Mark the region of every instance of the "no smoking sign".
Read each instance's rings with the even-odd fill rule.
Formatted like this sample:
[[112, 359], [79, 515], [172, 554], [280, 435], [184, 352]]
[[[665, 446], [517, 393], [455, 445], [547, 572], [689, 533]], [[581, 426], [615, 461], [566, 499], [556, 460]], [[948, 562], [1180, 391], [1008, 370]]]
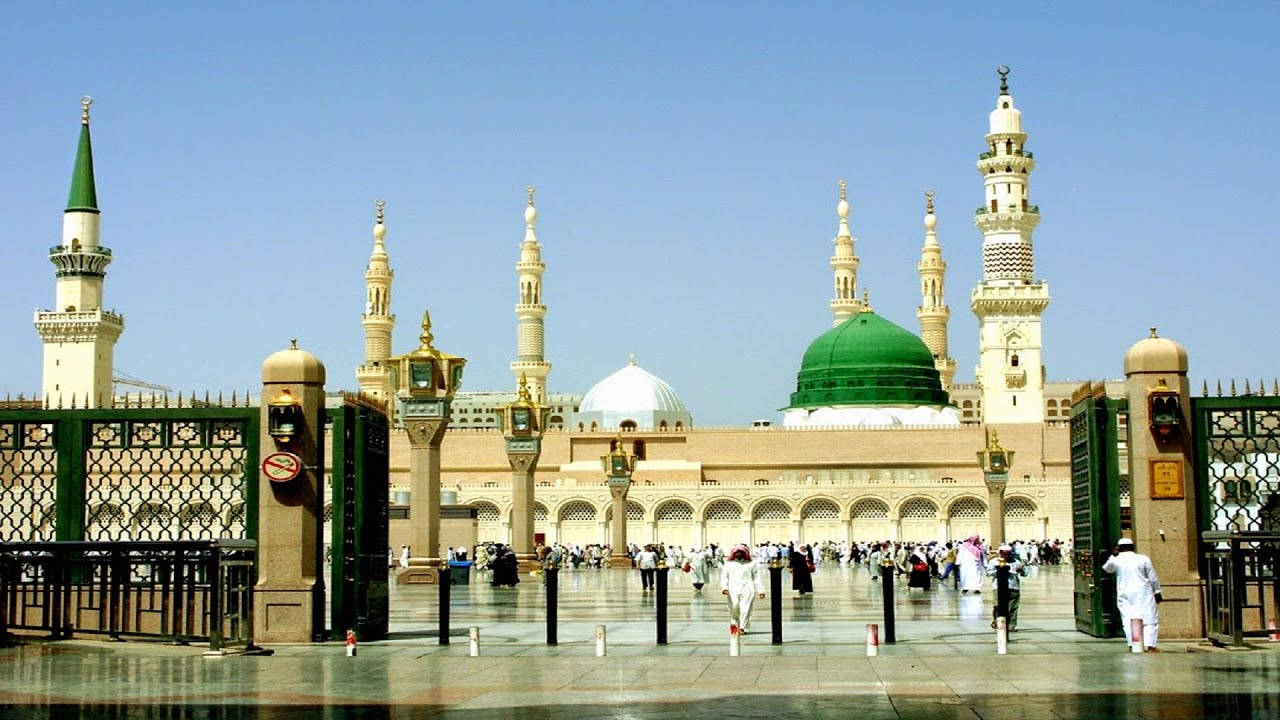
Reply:
[[270, 454], [262, 461], [261, 468], [270, 481], [281, 483], [291, 481], [299, 475], [302, 469], [302, 461], [297, 455], [287, 452], [275, 452]]

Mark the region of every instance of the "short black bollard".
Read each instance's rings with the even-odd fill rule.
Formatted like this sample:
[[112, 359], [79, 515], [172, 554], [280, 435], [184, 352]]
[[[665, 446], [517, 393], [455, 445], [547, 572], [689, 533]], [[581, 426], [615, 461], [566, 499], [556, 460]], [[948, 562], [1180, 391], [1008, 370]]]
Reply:
[[1009, 587], [1009, 573], [1011, 568], [1007, 562], [1002, 559], [997, 562], [996, 577], [996, 599], [995, 618], [1002, 617], [1008, 618], [1010, 596]]
[[881, 572], [884, 620], [883, 643], [888, 644], [895, 644], [894, 596], [893, 594], [894, 566], [893, 561], [881, 560]]
[[770, 606], [772, 637], [772, 644], [779, 645], [783, 643], [782, 626], [782, 564], [778, 561], [774, 561], [769, 564], [770, 582]]
[[656, 569], [656, 601], [657, 645], [668, 645], [667, 632], [667, 599], [668, 595], [667, 576], [667, 568], [663, 566]]
[[438, 618], [439, 622], [438, 633], [438, 645], [449, 645], [450, 607], [450, 593], [452, 581], [452, 568], [446, 564], [438, 572], [439, 608]]
[[544, 572], [546, 592], [546, 612], [547, 616], [546, 645], [554, 646], [558, 644], [557, 635], [558, 613], [558, 569], [554, 567], [548, 567]]

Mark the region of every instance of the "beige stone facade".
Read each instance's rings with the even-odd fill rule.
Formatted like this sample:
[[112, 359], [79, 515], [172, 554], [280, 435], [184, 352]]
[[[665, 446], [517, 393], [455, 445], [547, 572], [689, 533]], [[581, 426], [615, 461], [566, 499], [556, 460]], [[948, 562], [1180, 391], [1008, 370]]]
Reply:
[[[641, 455], [628, 498], [628, 541], [660, 541], [682, 546], [732, 542], [909, 539], [922, 540], [963, 538], [973, 533], [988, 536], [987, 495], [976, 454], [984, 445], [986, 425], [966, 425], [959, 428], [829, 429], [735, 428], [626, 433], [623, 439]], [[609, 495], [599, 457], [607, 453], [615, 434], [574, 432], [547, 432], [535, 478], [535, 530], [549, 542], [606, 543], [609, 536]], [[1067, 423], [1037, 424], [998, 426], [1001, 444], [1017, 453], [1006, 494], [1006, 537], [1012, 539], [1068, 538], [1072, 534]], [[449, 430], [442, 443], [442, 488], [456, 491], [459, 503], [477, 507], [479, 540], [507, 541], [509, 537], [512, 477], [500, 431]], [[408, 446], [403, 431], [395, 430], [391, 446], [392, 494], [409, 489]]]

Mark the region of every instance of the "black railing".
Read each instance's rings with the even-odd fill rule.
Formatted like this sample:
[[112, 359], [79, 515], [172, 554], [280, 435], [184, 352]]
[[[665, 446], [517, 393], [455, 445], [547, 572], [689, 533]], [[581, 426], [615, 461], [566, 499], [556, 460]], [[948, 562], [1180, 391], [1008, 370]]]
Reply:
[[1205, 594], [1207, 623], [1206, 636], [1212, 642], [1219, 645], [1244, 646], [1246, 637], [1266, 636], [1280, 617], [1280, 532], [1205, 532], [1201, 534], [1206, 547], [1203, 552], [1206, 585]]
[[253, 587], [256, 581], [256, 542], [249, 540], [171, 542], [65, 542], [0, 544], [0, 636], [15, 631], [47, 632], [52, 640], [81, 635], [104, 635], [113, 639], [160, 639], [177, 643], [208, 642], [210, 651], [253, 648]]

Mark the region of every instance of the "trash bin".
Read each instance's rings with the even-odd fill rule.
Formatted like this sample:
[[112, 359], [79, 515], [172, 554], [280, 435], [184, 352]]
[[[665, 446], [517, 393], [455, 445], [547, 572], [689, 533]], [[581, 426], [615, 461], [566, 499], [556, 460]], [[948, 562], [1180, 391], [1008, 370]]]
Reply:
[[451, 584], [456, 585], [464, 585], [469, 584], [470, 573], [473, 563], [469, 561], [450, 561], [449, 566], [451, 569]]

